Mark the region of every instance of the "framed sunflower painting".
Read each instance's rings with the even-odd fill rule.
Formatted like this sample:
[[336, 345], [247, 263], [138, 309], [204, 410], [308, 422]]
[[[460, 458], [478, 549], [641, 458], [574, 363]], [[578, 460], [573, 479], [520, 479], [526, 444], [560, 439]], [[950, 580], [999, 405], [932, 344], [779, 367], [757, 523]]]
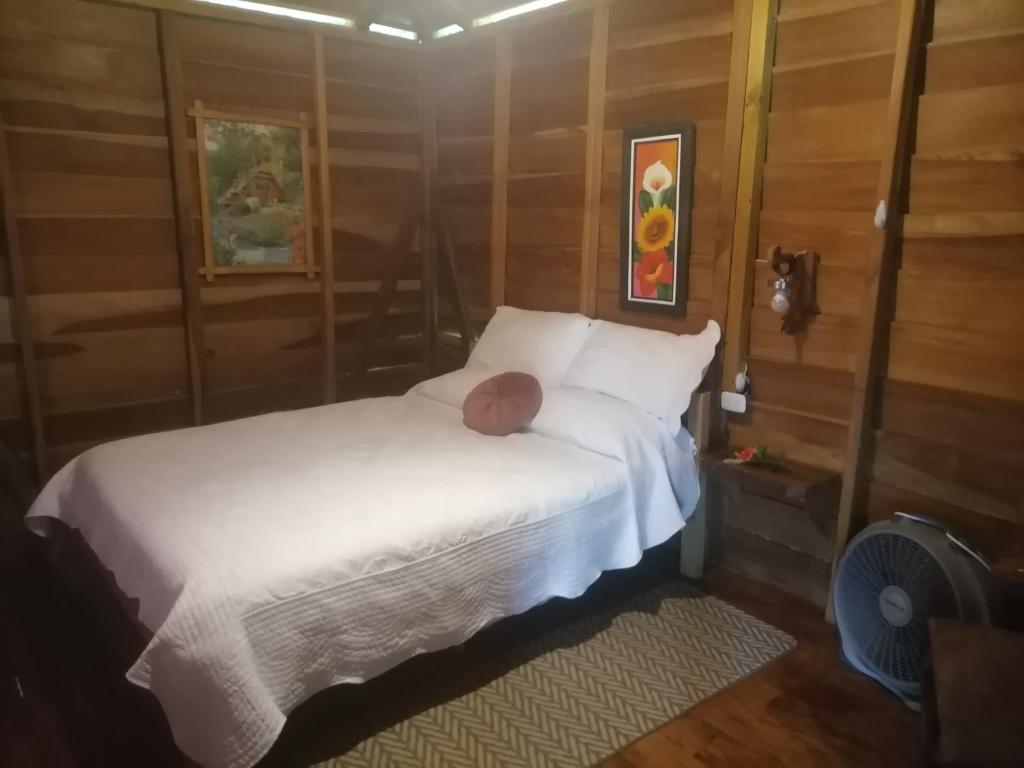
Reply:
[[624, 134], [622, 175], [624, 186], [621, 229], [622, 245], [621, 255], [620, 302], [623, 309], [685, 316], [689, 268], [691, 213], [694, 157], [694, 123], [680, 123], [671, 126], [626, 130]]

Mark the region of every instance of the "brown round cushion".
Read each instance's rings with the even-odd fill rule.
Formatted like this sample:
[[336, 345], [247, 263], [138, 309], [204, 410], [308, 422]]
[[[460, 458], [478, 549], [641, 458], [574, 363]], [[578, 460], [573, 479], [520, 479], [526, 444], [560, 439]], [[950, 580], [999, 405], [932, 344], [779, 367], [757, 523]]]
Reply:
[[527, 425], [539, 412], [543, 398], [540, 384], [534, 376], [520, 372], [505, 372], [484, 380], [467, 395], [463, 405], [464, 425], [485, 435], [505, 436]]

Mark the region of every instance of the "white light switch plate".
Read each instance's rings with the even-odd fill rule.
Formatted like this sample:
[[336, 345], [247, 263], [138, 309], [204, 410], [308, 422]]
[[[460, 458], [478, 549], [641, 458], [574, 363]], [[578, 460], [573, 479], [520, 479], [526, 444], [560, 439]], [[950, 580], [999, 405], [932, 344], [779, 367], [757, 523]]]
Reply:
[[736, 413], [745, 413], [747, 410], [747, 399], [746, 395], [734, 392], [727, 392], [723, 391], [721, 394], [721, 407], [726, 411]]

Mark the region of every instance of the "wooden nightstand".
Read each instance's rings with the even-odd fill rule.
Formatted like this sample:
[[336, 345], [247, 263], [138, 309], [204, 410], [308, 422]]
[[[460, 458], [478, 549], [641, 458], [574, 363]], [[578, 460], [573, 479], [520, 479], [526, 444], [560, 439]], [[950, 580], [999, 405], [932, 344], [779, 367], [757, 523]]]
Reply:
[[836, 532], [838, 500], [841, 478], [837, 473], [788, 462], [788, 470], [773, 470], [749, 465], [724, 463], [731, 453], [710, 454], [703, 461], [711, 535], [722, 565], [749, 577], [767, 582], [798, 595], [823, 608], [826, 604]]

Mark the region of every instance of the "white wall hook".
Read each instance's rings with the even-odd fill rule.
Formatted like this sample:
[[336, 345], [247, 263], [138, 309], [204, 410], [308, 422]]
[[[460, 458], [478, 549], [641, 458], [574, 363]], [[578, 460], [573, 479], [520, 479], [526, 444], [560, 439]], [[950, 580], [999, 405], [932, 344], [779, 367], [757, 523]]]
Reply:
[[737, 373], [735, 379], [735, 392], [740, 393], [745, 393], [749, 385], [749, 380], [747, 374], [748, 366], [744, 364], [743, 370]]
[[881, 200], [877, 205], [874, 216], [874, 224], [876, 228], [881, 229], [885, 228], [887, 220], [887, 206], [885, 200]]

